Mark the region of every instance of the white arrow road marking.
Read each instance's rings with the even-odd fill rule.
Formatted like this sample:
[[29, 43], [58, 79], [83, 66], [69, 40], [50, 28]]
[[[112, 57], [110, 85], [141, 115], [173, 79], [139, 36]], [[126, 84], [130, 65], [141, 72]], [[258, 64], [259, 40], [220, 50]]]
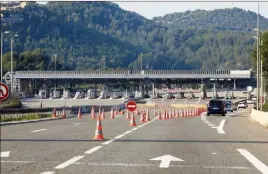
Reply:
[[168, 168], [170, 164], [171, 161], [184, 161], [184, 160], [174, 157], [170, 155], [165, 155], [155, 158], [149, 160], [160, 161], [161, 161], [160, 166], [159, 164], [159, 168]]
[[219, 126], [218, 126], [217, 130], [219, 134], [225, 134], [225, 130], [224, 132], [223, 128], [226, 121], [225, 119], [221, 121]]
[[245, 149], [237, 149], [250, 163], [254, 166], [263, 174], [268, 174], [268, 166], [267, 166], [258, 159], [253, 155]]
[[7, 152], [1, 152], [1, 158], [4, 157], [9, 157], [10, 151], [5, 151]]

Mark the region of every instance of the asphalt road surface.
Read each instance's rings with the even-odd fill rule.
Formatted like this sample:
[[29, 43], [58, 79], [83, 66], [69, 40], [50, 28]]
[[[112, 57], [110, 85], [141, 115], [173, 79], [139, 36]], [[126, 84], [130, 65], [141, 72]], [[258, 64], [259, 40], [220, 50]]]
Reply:
[[1, 173], [50, 174], [56, 173], [69, 174], [94, 173], [99, 174], [124, 173], [133, 174], [140, 173], [157, 174], [174, 173], [178, 174], [191, 173], [205, 174], [210, 173], [215, 174], [220, 173], [225, 174], [268, 174], [268, 130], [248, 120], [248, 110], [241, 110], [225, 116], [208, 116], [204, 115], [181, 118], [173, 118], [166, 120], [159, 120], [151, 114], [151, 122], [140, 123], [140, 116], [136, 117], [137, 126], [133, 127], [129, 126], [129, 121], [123, 116], [118, 116], [114, 119], [110, 119], [109, 113], [106, 114], [106, 119], [102, 120], [103, 130], [105, 141], [91, 140], [94, 136], [96, 125], [96, 119], [90, 119], [88, 115], [83, 115], [82, 119], [73, 118], [46, 122], [1, 126]]

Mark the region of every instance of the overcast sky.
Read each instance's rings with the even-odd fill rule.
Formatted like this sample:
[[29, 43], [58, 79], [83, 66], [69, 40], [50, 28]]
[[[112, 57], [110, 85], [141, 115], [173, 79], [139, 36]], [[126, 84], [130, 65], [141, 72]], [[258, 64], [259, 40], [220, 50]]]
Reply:
[[[159, 2], [153, 1], [155, 2], [148, 2], [153, 0], [148, 0], [145, 2], [135, 2], [135, 0], [134, 0], [130, 2], [120, 2], [120, 0], [119, 0], [114, 3], [117, 3], [121, 8], [129, 11], [133, 11], [147, 18], [152, 19], [152, 17], [158, 16], [162, 16], [169, 13], [178, 12], [183, 12], [189, 10], [193, 11], [194, 10], [199, 9], [206, 10], [210, 10], [226, 8], [235, 8], [233, 7], [241, 8], [246, 10], [250, 10], [256, 12], [258, 11], [258, 5], [257, 1], [243, 0], [245, 2], [241, 2], [242, 0], [234, 2], [235, 1], [228, 0], [224, 0], [229, 2], [197, 2], [202, 0], [197, 0], [194, 2]], [[265, 17], [268, 18], [268, 1], [266, 0], [260, 0], [260, 14]], [[171, 1], [175, 1], [173, 0], [168, 0]], [[210, 1], [212, 0], [208, 0], [206, 1]], [[128, 0], [123, 0], [126, 1]], [[46, 2], [41, 2], [44, 3]]]

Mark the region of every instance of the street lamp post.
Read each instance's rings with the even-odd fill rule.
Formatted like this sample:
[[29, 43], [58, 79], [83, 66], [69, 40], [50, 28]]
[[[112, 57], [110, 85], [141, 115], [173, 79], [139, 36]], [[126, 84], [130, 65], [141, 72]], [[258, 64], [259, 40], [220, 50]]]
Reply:
[[[54, 54], [55, 60], [55, 73], [56, 71], [56, 64], [57, 58], [57, 54]], [[56, 98], [56, 78], [55, 81], [55, 87], [54, 94], [55, 96], [54, 97]]]
[[11, 35], [11, 44], [10, 42], [11, 46], [11, 94], [13, 91], [13, 51], [14, 37], [17, 37], [19, 35]]

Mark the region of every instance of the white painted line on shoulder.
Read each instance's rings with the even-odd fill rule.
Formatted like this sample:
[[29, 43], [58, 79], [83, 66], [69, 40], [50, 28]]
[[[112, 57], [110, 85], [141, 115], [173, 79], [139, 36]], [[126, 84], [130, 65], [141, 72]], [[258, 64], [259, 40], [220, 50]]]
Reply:
[[209, 126], [213, 127], [217, 126], [214, 124], [209, 124]]
[[90, 154], [98, 150], [104, 146], [97, 146], [95, 147], [94, 147], [89, 150], [84, 153], [86, 154]]
[[122, 134], [117, 136], [116, 135], [115, 139], [118, 139], [126, 135], [124, 134]]
[[112, 139], [107, 141], [106, 141], [101, 144], [106, 145], [107, 145], [111, 143], [117, 139]]
[[52, 171], [49, 171], [41, 173], [42, 174], [54, 174], [56, 172]]
[[137, 128], [133, 128], [132, 131], [139, 129]]
[[248, 167], [234, 166], [203, 166], [204, 168], [215, 169], [234, 169], [245, 170], [252, 169], [252, 167]]
[[1, 163], [34, 163], [34, 161], [14, 161], [4, 160], [6, 161], [2, 160], [1, 159]]
[[217, 154], [219, 154], [215, 152], [211, 154], [215, 155]]
[[268, 167], [253, 155], [245, 149], [237, 149], [251, 164], [263, 174], [268, 174]]
[[219, 128], [215, 126], [216, 127], [211, 127], [214, 128]]
[[38, 130], [30, 131], [34, 133], [37, 132], [44, 131], [48, 129], [40, 129]]
[[125, 134], [131, 133], [133, 131], [126, 131]]
[[225, 134], [225, 130], [224, 132], [223, 128], [226, 120], [225, 119], [221, 121], [219, 126], [218, 126], [217, 130], [219, 134]]
[[75, 157], [59, 165], [54, 168], [56, 169], [62, 169], [70, 165], [83, 158], [85, 157], [83, 156], [79, 156]]

